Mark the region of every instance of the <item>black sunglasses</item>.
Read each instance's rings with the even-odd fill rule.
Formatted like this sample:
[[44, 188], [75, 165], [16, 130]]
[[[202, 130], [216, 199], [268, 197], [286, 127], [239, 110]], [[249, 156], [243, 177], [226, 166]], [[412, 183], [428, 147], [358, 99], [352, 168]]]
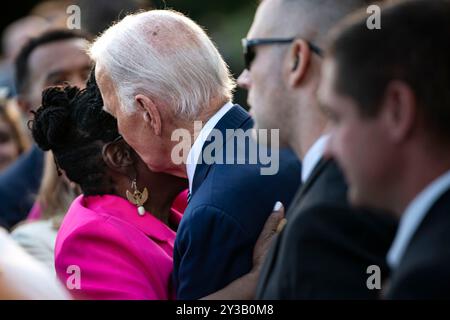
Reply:
[[[293, 42], [296, 38], [276, 38], [254, 39], [248, 39], [244, 38], [242, 41], [243, 51], [246, 70], [250, 70], [251, 65], [256, 55], [254, 47], [261, 45], [284, 44], [288, 44]], [[316, 54], [321, 57], [323, 56], [323, 50], [317, 46], [308, 41], [307, 42], [312, 52]]]

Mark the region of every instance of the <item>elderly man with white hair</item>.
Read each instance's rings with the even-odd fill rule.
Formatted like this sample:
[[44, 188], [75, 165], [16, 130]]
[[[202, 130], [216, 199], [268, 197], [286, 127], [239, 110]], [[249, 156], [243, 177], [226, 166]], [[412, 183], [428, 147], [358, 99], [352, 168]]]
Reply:
[[[251, 159], [251, 152], [255, 146], [259, 152], [264, 147], [258, 146], [245, 133], [246, 143], [243, 148], [237, 147], [236, 132], [251, 132], [253, 122], [249, 114], [241, 107], [231, 102], [235, 83], [225, 62], [212, 42], [200, 26], [180, 13], [168, 10], [154, 10], [128, 16], [108, 29], [95, 41], [89, 52], [96, 65], [96, 77], [107, 111], [117, 118], [119, 130], [125, 139], [139, 154], [151, 170], [189, 178], [190, 202], [178, 230], [174, 253], [174, 278], [178, 299], [195, 299], [208, 295], [250, 271], [252, 266], [252, 249], [263, 226], [275, 203], [280, 201], [286, 205], [290, 202], [300, 182], [300, 165], [291, 151], [282, 151], [277, 158], [278, 150], [271, 148], [269, 156], [275, 157], [277, 170], [264, 175], [265, 164], [261, 159]], [[179, 139], [172, 139], [176, 132], [187, 132], [187, 148], [181, 157], [182, 161], [175, 159], [180, 145]], [[271, 135], [271, 146], [276, 145], [276, 136]], [[206, 159], [208, 151], [213, 158]], [[198, 121], [205, 125], [197, 127]]]

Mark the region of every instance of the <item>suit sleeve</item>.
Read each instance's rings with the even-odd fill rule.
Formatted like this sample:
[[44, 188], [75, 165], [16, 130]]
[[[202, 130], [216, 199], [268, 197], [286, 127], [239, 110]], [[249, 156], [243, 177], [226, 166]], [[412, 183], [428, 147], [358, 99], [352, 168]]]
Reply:
[[388, 276], [384, 259], [389, 245], [389, 241], [383, 241], [375, 222], [379, 218], [365, 216], [363, 212], [356, 212], [344, 207], [314, 207], [303, 212], [291, 220], [283, 231], [274, 266], [269, 275], [268, 285], [261, 298], [268, 299], [373, 299], [378, 297], [380, 291], [367, 289], [367, 266], [376, 265], [380, 266], [382, 277]]
[[429, 261], [425, 264], [416, 264], [418, 266], [410, 267], [406, 270], [402, 270], [400, 276], [392, 278], [393, 282], [387, 284], [384, 298], [389, 299], [397, 300], [450, 299], [450, 281], [448, 267], [450, 264], [450, 254], [448, 251], [446, 256], [442, 256]]
[[29, 152], [20, 156], [13, 164], [0, 174], [0, 222], [3, 227], [10, 229], [19, 222], [25, 219], [34, 202], [34, 195], [38, 191], [42, 175], [43, 167], [43, 152], [35, 145]]
[[198, 299], [221, 289], [234, 280], [249, 271], [252, 265], [252, 258], [253, 244], [238, 222], [221, 210], [210, 206], [202, 206], [193, 210], [189, 216], [185, 216], [177, 235], [174, 258], [174, 270], [177, 299], [191, 300]]

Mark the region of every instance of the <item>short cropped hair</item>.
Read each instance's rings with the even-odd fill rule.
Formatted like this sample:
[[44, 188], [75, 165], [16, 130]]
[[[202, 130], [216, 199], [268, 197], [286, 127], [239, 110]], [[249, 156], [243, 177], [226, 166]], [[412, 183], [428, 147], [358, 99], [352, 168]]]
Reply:
[[335, 83], [336, 92], [350, 96], [356, 101], [361, 115], [372, 117], [377, 115], [388, 84], [393, 80], [400, 80], [410, 86], [417, 98], [419, 111], [429, 129], [440, 136], [450, 137], [450, 2], [446, 0], [410, 0], [398, 2], [381, 7], [381, 29], [370, 30], [366, 24], [368, 15], [365, 11], [357, 13], [347, 18], [333, 31], [327, 53], [335, 61], [337, 69]]

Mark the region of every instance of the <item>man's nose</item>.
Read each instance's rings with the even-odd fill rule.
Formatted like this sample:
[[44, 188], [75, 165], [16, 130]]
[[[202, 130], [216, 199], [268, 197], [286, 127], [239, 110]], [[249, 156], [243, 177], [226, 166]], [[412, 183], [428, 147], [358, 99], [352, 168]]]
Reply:
[[249, 89], [251, 84], [250, 77], [250, 72], [246, 69], [244, 69], [244, 70], [241, 74], [237, 80], [237, 82], [239, 86], [240, 87], [247, 90]]

